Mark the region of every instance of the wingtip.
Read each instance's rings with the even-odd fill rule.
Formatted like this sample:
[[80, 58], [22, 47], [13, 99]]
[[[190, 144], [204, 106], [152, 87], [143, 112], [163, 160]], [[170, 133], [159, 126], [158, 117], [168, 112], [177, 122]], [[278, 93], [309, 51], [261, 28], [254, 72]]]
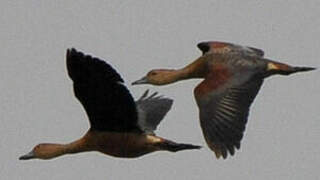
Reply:
[[222, 155], [220, 151], [216, 150], [214, 151], [213, 151], [217, 159], [221, 159], [220, 158]]
[[70, 54], [71, 51], [75, 51], [77, 50], [73, 47], [69, 48], [67, 48], [67, 54], [69, 52]]
[[148, 88], [146, 91], [145, 89], [145, 91], [142, 95], [138, 100], [142, 100], [146, 98], [148, 96], [149, 90]]
[[228, 157], [228, 155], [233, 156], [236, 152], [235, 148], [236, 149], [239, 149], [240, 147], [240, 142], [239, 144], [235, 144], [234, 146], [232, 145], [227, 148], [223, 147], [219, 147], [216, 145], [212, 145], [208, 147], [214, 152], [214, 153], [217, 159], [223, 158], [221, 159], [227, 159]]
[[71, 52], [71, 49], [69, 47], [66, 51], [66, 57], [69, 57]]
[[156, 91], [154, 92], [150, 95], [149, 94], [150, 90], [148, 88], [143, 94], [137, 101], [150, 100], [164, 100], [169, 102], [170, 104], [169, 106], [171, 107], [173, 103], [174, 100], [170, 98], [163, 96], [165, 95], [158, 94], [160, 93]]
[[81, 53], [79, 52], [73, 47], [70, 48], [68, 48], [66, 54], [67, 58], [72, 56], [73, 55], [77, 53]]
[[220, 151], [214, 151], [216, 158], [219, 159], [221, 158], [225, 160], [226, 158], [227, 160], [228, 155], [227, 151], [226, 153], [224, 153]]
[[159, 93], [156, 91], [150, 95], [149, 98], [152, 98], [157, 97], [155, 96]]

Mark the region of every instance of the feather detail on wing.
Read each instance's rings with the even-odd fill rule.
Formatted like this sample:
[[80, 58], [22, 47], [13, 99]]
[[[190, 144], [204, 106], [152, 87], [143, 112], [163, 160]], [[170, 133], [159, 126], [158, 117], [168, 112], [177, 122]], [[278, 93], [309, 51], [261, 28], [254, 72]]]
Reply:
[[173, 100], [168, 98], [165, 98], [161, 96], [157, 96], [158, 93], [156, 92], [148, 96], [149, 90], [147, 90], [136, 102], [136, 104], [138, 112], [138, 124], [141, 130], [142, 130], [146, 133], [151, 134], [155, 131], [158, 125], [165, 116], [172, 106], [173, 102]]
[[[226, 158], [228, 154], [234, 155], [235, 151], [235, 148], [239, 149], [241, 140], [243, 136], [249, 113], [250, 106], [257, 94], [263, 82], [263, 79], [259, 77], [252, 77], [246, 80], [238, 80], [236, 84], [235, 76], [230, 76], [224, 83], [220, 82], [219, 86], [212, 86], [212, 83], [216, 83], [218, 81], [212, 77], [212, 79], [206, 79], [196, 87], [195, 94], [200, 113], [200, 121], [202, 130], [206, 141], [210, 149], [214, 151], [218, 159], [220, 157]], [[212, 89], [208, 92], [208, 87]]]

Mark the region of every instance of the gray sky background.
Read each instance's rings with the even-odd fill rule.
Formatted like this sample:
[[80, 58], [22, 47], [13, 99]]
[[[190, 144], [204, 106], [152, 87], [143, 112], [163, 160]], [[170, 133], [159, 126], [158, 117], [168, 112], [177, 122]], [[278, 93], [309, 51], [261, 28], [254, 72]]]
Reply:
[[136, 98], [147, 88], [159, 92], [175, 99], [173, 108], [159, 127], [158, 135], [177, 141], [204, 145], [201, 151], [188, 151], [177, 153], [157, 152], [132, 160], [115, 158], [94, 152], [65, 156], [50, 161], [19, 161], [17, 157], [31, 150], [33, 146], [41, 142], [57, 142], [66, 143], [81, 137], [88, 130], [88, 121], [84, 110], [73, 94], [72, 83], [66, 74], [65, 53], [67, 48], [73, 47], [106, 60], [120, 72], [127, 84], [139, 78], [152, 68], [177, 68], [188, 64], [201, 54], [196, 45], [199, 41], [216, 40], [227, 41], [260, 48], [264, 50], [267, 58], [295, 65], [302, 65], [319, 67], [320, 47], [320, 0], [303, 1], [299, 0], [283, 1], [270, 0], [266, 1], [189, 1], [185, 0], [177, 1], [164, 0], [160, 1], [118, 1], [41, 1], [0, 1], [0, 57], [1, 61], [0, 72], [0, 111], [1, 123], [0, 154], [1, 158], [0, 169], [1, 179], [81, 179], [128, 179], [132, 180], [209, 179], [227, 180], [231, 179], [262, 180], [279, 179], [298, 180], [319, 178], [320, 154], [319, 133], [320, 127], [319, 96], [320, 88], [319, 71], [298, 74], [287, 77], [278, 76], [267, 79], [253, 105], [240, 151], [233, 157], [226, 160], [217, 160], [204, 141], [198, 119], [198, 111], [193, 96], [193, 89], [200, 80], [190, 80], [163, 87], [142, 86], [128, 87]]

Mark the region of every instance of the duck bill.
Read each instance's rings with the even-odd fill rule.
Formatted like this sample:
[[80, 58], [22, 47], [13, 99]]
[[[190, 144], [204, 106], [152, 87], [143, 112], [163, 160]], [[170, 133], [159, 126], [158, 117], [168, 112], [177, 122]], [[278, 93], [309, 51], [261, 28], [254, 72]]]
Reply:
[[24, 155], [19, 157], [19, 160], [27, 160], [35, 158], [35, 155], [33, 151], [30, 152]]
[[148, 82], [148, 80], [146, 76], [144, 77], [139, 80], [132, 82], [131, 85], [136, 85], [143, 84], [147, 84]]

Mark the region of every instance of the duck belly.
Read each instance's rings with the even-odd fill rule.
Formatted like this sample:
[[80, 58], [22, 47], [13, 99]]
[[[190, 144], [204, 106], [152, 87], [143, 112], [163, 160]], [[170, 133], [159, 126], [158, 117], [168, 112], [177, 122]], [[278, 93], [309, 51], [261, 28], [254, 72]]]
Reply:
[[[102, 153], [112, 156], [117, 157], [132, 158], [139, 157], [146, 154], [156, 151], [157, 149], [154, 145], [153, 147], [154, 142], [152, 140], [157, 137], [148, 135], [131, 133], [109, 133], [99, 137], [100, 139], [98, 143], [97, 142], [98, 145], [96, 150]], [[150, 137], [154, 137], [154, 138], [150, 138]]]

